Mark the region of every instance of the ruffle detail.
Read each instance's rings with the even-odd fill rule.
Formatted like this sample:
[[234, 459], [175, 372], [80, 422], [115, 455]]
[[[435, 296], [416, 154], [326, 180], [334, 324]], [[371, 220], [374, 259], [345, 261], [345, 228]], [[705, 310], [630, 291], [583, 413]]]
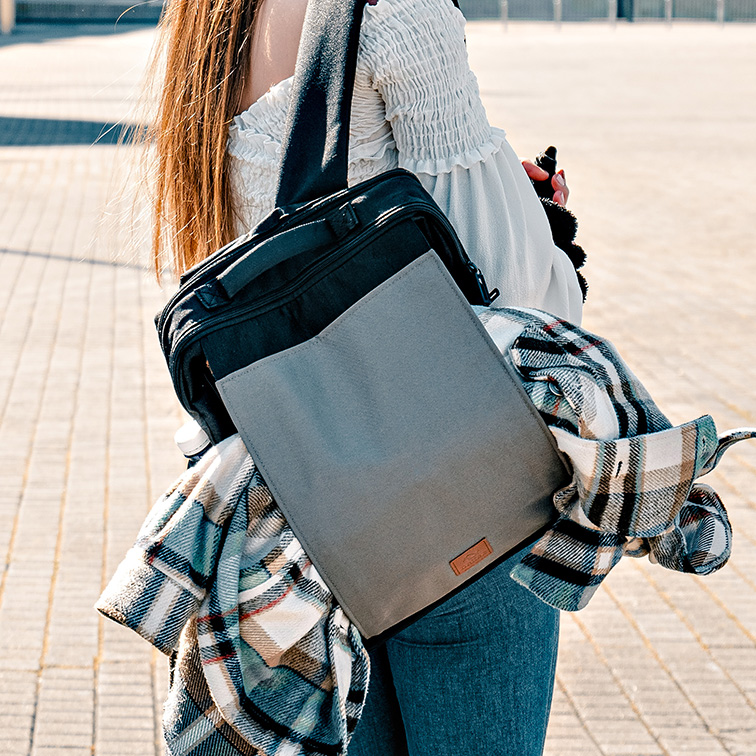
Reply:
[[399, 166], [416, 174], [425, 174], [433, 176], [437, 176], [451, 172], [457, 168], [469, 170], [477, 164], [485, 163], [502, 150], [506, 140], [505, 132], [498, 129], [491, 129], [490, 138], [480, 145], [460, 154], [433, 159], [416, 159], [410, 156], [399, 156]]
[[243, 138], [246, 134], [255, 133], [264, 134], [274, 138], [278, 138], [279, 143], [286, 116], [293, 82], [293, 76], [281, 81], [273, 86], [247, 109], [233, 118], [229, 130], [229, 135], [232, 141], [237, 137]]
[[227, 147], [231, 162], [231, 178], [232, 190], [236, 199], [237, 234], [246, 233], [273, 210], [282, 151], [282, 132], [286, 117], [293, 78], [289, 78], [276, 84], [246, 110], [234, 118], [230, 126]]
[[280, 142], [267, 135], [244, 130], [239, 132], [238, 138], [229, 139], [228, 152], [232, 157], [251, 162], [276, 163], [280, 162], [282, 146]]
[[371, 142], [353, 143], [350, 149], [350, 161], [348, 171], [348, 182], [351, 186], [385, 172], [399, 167], [399, 161], [395, 143], [390, 133], [386, 137], [382, 137]]

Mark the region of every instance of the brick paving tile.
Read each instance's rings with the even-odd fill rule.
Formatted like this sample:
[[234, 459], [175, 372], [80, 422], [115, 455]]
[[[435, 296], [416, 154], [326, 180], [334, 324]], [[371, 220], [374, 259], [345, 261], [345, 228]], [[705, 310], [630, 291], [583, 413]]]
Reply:
[[[167, 298], [149, 277], [142, 244], [137, 250], [112, 217], [130, 204], [117, 190], [127, 182], [128, 149], [115, 147], [111, 134], [91, 147], [102, 126], [129, 119], [153, 33], [148, 27], [23, 27], [0, 51], [0, 343], [4, 360], [0, 378], [0, 565], [0, 751], [4, 756], [156, 756], [163, 752], [159, 725], [168, 679], [166, 658], [131, 633], [99, 618], [90, 608], [133, 539], [151, 503], [184, 464], [170, 438], [181, 420], [150, 319]], [[580, 220], [579, 240], [589, 253], [586, 327], [610, 338], [674, 423], [710, 412], [720, 428], [756, 423], [755, 234], [747, 177], [755, 174], [756, 77], [740, 75], [756, 68], [755, 27], [746, 25], [563, 25], [559, 33], [550, 25], [478, 23], [467, 26], [468, 47], [491, 122], [505, 126], [517, 152], [530, 156], [556, 142], [572, 188], [571, 205]], [[733, 556], [727, 568], [705, 580], [675, 574], [643, 561], [627, 561], [614, 570], [585, 611], [563, 616], [556, 686], [545, 754], [556, 756], [756, 756], [756, 444], [731, 451], [708, 481], [723, 494], [734, 526]]]

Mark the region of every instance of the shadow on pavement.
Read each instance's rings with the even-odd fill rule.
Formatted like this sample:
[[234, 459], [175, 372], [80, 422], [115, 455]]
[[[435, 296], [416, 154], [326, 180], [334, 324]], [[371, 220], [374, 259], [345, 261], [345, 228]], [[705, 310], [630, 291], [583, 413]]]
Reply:
[[89, 265], [144, 271], [148, 270], [147, 266], [134, 262], [91, 258], [66, 255], [61, 255], [53, 253], [26, 251], [0, 248], [0, 256], [7, 255], [48, 259], [58, 261]]
[[112, 145], [131, 142], [138, 128], [131, 124], [78, 120], [0, 116], [0, 147], [33, 146], [94, 145]]
[[102, 36], [122, 34], [155, 27], [156, 22], [150, 22], [130, 20], [127, 15], [117, 22], [107, 21], [85, 23], [72, 21], [50, 22], [18, 22], [11, 34], [0, 34], [0, 48], [16, 44], [37, 44], [62, 39], [89, 36]]

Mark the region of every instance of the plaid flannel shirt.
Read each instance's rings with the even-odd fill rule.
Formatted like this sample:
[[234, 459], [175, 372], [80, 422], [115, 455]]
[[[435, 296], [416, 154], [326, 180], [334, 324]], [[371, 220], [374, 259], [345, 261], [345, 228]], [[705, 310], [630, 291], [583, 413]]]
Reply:
[[736, 429], [718, 437], [713, 419], [707, 415], [674, 428], [610, 343], [578, 327], [537, 310], [476, 308], [480, 319], [496, 342], [498, 333], [506, 334], [514, 322], [522, 327], [509, 351], [527, 392], [573, 468], [573, 483], [555, 494], [554, 503], [560, 514], [557, 521], [512, 570], [511, 576], [551, 606], [572, 612], [585, 606], [606, 576], [623, 555], [645, 556], [675, 571], [708, 574], [722, 567], [730, 556], [732, 531], [723, 503], [711, 487], [693, 482], [716, 466], [725, 450], [738, 441], [756, 437], [756, 429]]
[[[135, 630], [163, 652], [178, 654], [163, 723], [169, 756], [310, 756], [343, 754], [363, 708], [370, 663], [358, 632], [339, 608], [283, 517], [237, 435], [212, 448], [158, 500], [136, 541], [96, 605], [103, 614]], [[581, 609], [622, 555], [649, 555], [669, 569], [705, 574], [723, 566], [730, 553], [731, 530], [724, 507], [712, 489], [692, 482], [717, 464], [725, 448], [736, 441], [756, 435], [756, 430], [735, 431], [718, 440], [712, 419], [707, 416], [674, 429], [607, 341], [537, 310], [475, 308], [482, 322], [502, 350], [509, 348], [526, 390], [573, 467], [573, 482], [554, 496], [560, 518], [512, 571], [513, 577], [550, 605], [569, 610]], [[508, 340], [515, 324], [521, 333], [512, 345]]]
[[321, 579], [272, 498], [238, 434], [213, 447], [158, 500], [131, 549], [95, 606], [101, 613], [134, 630], [166, 654], [178, 653], [163, 722], [167, 753], [173, 756], [278, 756], [342, 754], [361, 713], [368, 681], [369, 661], [361, 639]]

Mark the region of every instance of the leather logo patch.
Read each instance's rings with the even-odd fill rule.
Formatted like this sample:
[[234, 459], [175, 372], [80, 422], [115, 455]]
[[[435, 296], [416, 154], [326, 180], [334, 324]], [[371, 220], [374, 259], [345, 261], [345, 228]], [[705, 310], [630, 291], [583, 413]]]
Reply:
[[450, 565], [455, 574], [459, 576], [476, 565], [486, 557], [492, 553], [492, 548], [486, 537], [478, 542], [450, 562]]

